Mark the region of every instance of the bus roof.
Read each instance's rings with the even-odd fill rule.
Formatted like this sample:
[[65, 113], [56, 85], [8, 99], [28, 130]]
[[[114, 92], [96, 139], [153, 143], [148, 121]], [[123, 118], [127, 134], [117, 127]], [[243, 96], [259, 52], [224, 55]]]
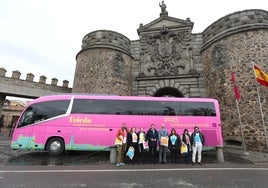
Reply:
[[81, 94], [60, 94], [56, 95], [52, 95], [42, 96], [32, 101], [30, 104], [42, 102], [46, 101], [57, 100], [69, 100], [73, 97], [76, 99], [87, 99], [114, 100], [137, 100], [156, 101], [187, 101], [192, 102], [190, 101], [207, 102], [215, 102], [218, 100], [211, 98], [189, 98], [181, 97], [183, 98], [171, 97], [161, 97], [141, 96], [126, 96], [106, 95], [99, 95]]

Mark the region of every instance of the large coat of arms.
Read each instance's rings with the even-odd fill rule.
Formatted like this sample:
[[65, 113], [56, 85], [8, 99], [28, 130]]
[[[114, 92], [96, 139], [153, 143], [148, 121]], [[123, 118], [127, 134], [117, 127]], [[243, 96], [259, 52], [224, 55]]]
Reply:
[[153, 65], [149, 66], [147, 69], [148, 72], [152, 72], [156, 76], [171, 75], [175, 75], [179, 73], [179, 69], [184, 69], [186, 66], [182, 64], [178, 64], [178, 62], [181, 58], [181, 53], [182, 47], [180, 43], [188, 33], [188, 31], [185, 31], [177, 33], [171, 32], [163, 31], [159, 34], [153, 35], [147, 35], [146, 38], [147, 44], [150, 44], [149, 48], [150, 58]]

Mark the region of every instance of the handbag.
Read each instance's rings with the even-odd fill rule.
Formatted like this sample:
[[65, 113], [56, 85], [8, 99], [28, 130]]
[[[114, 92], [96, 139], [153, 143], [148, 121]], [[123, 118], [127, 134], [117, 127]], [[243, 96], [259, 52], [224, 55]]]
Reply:
[[161, 137], [160, 140], [160, 144], [161, 146], [165, 146], [168, 147], [168, 137]]
[[149, 148], [148, 143], [149, 142], [145, 141], [143, 143], [143, 149], [148, 149]]
[[188, 151], [187, 145], [182, 144], [180, 150], [181, 154], [189, 152]]
[[126, 154], [126, 156], [127, 156], [132, 160], [134, 156], [134, 153], [135, 149], [131, 146], [130, 146]]

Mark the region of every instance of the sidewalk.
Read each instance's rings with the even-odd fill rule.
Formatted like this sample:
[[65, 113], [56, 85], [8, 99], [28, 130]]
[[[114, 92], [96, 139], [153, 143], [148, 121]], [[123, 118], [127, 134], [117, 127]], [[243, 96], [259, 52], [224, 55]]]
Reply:
[[[268, 154], [264, 153], [249, 151], [248, 150], [245, 154], [244, 152], [242, 148], [242, 147], [239, 146], [227, 145], [223, 147], [225, 162], [232, 161], [230, 162], [241, 163], [246, 163], [248, 162], [256, 164], [268, 163]], [[10, 143], [11, 137], [9, 137], [10, 129], [6, 128], [3, 128], [0, 134], [0, 146], [5, 146], [5, 148], [9, 147]]]
[[252, 151], [248, 151], [245, 153], [242, 148], [243, 147], [236, 146], [226, 145], [228, 146], [224, 146], [223, 151], [224, 149], [224, 156], [226, 156], [230, 155], [239, 157], [240, 159], [244, 159], [250, 161], [255, 164], [264, 163], [268, 163], [268, 154], [266, 153], [256, 152]]

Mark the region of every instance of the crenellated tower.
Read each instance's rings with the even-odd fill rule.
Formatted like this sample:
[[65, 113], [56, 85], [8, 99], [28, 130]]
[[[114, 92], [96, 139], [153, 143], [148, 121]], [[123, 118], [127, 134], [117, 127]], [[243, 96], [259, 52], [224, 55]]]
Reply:
[[104, 30], [100, 30], [88, 34], [83, 38], [81, 51], [77, 54], [76, 59], [77, 61], [74, 79], [73, 92], [76, 93], [103, 93], [107, 94], [128, 95], [132, 95], [131, 87], [132, 79], [132, 58], [130, 50], [130, 40], [123, 35], [116, 32]]

